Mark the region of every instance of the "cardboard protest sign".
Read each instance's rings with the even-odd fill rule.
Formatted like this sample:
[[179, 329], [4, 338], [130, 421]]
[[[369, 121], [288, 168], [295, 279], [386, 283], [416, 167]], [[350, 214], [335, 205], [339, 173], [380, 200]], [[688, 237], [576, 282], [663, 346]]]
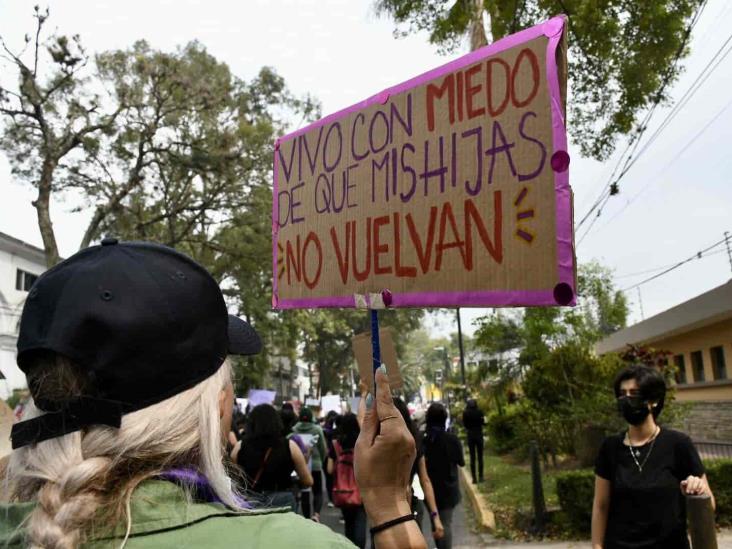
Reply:
[[274, 156], [273, 238], [274, 308], [294, 308], [376, 306], [383, 289], [391, 291], [391, 306], [541, 306], [574, 304], [575, 266], [565, 118], [566, 70], [565, 19], [558, 17], [511, 36], [401, 84], [277, 140]]
[[[367, 332], [356, 335], [352, 339], [352, 344], [353, 350], [359, 371], [360, 379], [367, 383], [370, 393], [375, 394], [373, 385], [374, 381], [373, 360], [371, 337], [371, 333]], [[386, 365], [391, 389], [400, 389], [403, 385], [403, 380], [399, 368], [396, 351], [393, 340], [391, 328], [379, 329], [379, 335], [381, 358], [381, 362]]]

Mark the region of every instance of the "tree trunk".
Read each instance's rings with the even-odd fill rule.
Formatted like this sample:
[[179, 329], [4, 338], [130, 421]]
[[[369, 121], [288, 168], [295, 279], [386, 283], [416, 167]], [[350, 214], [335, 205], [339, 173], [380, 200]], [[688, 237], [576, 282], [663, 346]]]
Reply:
[[484, 12], [483, 0], [474, 0], [474, 13], [471, 21], [469, 30], [470, 34], [470, 50], [474, 51], [488, 44], [488, 42], [483, 21], [483, 10]]
[[47, 267], [50, 268], [57, 264], [60, 258], [52, 222], [50, 216], [50, 199], [53, 176], [53, 172], [55, 168], [55, 163], [51, 160], [46, 159], [43, 163], [40, 181], [38, 187], [38, 194], [37, 199], [32, 202], [37, 212], [38, 223], [42, 238], [45, 254]]

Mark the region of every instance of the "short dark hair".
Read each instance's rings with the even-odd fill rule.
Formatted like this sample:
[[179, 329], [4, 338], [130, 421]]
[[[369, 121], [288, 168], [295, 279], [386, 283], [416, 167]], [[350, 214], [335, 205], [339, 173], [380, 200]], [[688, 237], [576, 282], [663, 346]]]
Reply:
[[639, 387], [640, 395], [643, 400], [657, 403], [657, 406], [652, 409], [653, 418], [657, 418], [664, 406], [666, 390], [666, 383], [662, 375], [656, 368], [638, 364], [628, 366], [620, 371], [615, 380], [614, 385], [614, 392], [617, 399], [620, 395], [620, 386], [623, 381], [635, 379]]
[[430, 404], [426, 413], [426, 423], [428, 428], [433, 427], [440, 427], [444, 429], [447, 418], [447, 412], [445, 406], [437, 401]]

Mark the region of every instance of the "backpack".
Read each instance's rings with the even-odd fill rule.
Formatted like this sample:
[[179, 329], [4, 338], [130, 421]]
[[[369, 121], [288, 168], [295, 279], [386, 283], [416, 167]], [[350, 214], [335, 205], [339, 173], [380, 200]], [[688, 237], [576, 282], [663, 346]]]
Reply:
[[353, 450], [346, 450], [342, 449], [338, 441], [333, 440], [333, 444], [336, 454], [336, 460], [333, 481], [332, 497], [334, 505], [339, 508], [348, 507], [353, 507], [362, 505], [362, 501], [355, 477], [353, 461]]

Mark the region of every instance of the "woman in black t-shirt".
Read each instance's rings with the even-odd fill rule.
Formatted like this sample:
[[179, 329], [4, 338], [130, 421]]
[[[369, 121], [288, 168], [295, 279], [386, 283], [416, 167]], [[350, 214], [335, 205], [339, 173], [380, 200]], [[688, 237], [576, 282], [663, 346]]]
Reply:
[[452, 549], [452, 539], [451, 524], [454, 507], [460, 502], [460, 491], [457, 467], [465, 465], [461, 443], [457, 437], [445, 430], [447, 412], [442, 404], [434, 402], [429, 407], [426, 414], [426, 431], [423, 438], [423, 454], [425, 459], [427, 471], [433, 487], [439, 515], [443, 524], [444, 534], [442, 538], [434, 540], [438, 549]]
[[232, 452], [232, 458], [243, 471], [247, 489], [261, 495], [262, 504], [272, 507], [289, 507], [295, 512], [296, 503], [292, 488], [292, 472], [296, 472], [302, 486], [310, 486], [313, 482], [304, 455], [296, 443], [285, 438], [279, 413], [269, 404], [261, 404], [252, 409], [247, 418], [248, 422], [245, 436]]
[[[421, 441], [416, 426], [410, 416], [406, 403], [398, 397], [394, 397], [393, 400], [395, 406], [400, 413], [415, 441], [417, 452], [410, 474], [410, 480], [409, 485], [412, 486], [415, 475], [417, 475], [424, 495], [425, 504], [430, 514], [430, 518], [432, 534], [435, 540], [441, 539], [444, 535], [444, 528], [439, 513], [432, 484], [428, 474]], [[417, 514], [417, 521], [421, 528], [424, 505], [421, 505], [418, 498], [412, 493], [412, 511]]]
[[663, 408], [666, 388], [664, 379], [656, 369], [645, 366], [631, 366], [620, 372], [613, 385], [620, 412], [628, 423], [628, 429], [622, 433], [606, 438], [600, 449], [595, 466], [595, 492], [592, 516], [592, 549], [688, 549], [689, 545], [686, 529], [685, 494], [693, 495], [708, 494], [714, 500], [699, 456], [688, 435], [658, 426], [656, 420]]

